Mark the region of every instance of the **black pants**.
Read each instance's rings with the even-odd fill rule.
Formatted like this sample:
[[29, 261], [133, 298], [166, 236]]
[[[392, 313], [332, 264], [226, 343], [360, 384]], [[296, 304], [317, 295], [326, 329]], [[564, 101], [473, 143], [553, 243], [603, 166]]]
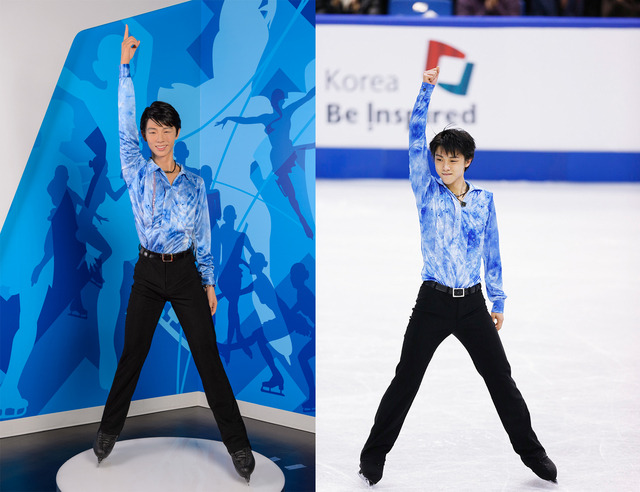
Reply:
[[206, 294], [201, 286], [201, 278], [196, 267], [194, 257], [191, 253], [166, 264], [159, 258], [148, 258], [140, 255], [134, 271], [134, 279], [126, 315], [124, 347], [102, 417], [101, 430], [108, 434], [119, 434], [123, 427], [142, 367], [150, 348], [154, 332], [166, 302], [170, 302], [179, 320], [188, 342], [196, 366], [202, 380], [205, 393], [220, 431], [224, 444], [229, 452], [235, 452], [249, 445], [247, 434], [236, 400], [219, 356], [214, 328]]
[[525, 402], [511, 377], [511, 370], [495, 326], [486, 308], [484, 298], [480, 291], [462, 298], [454, 298], [449, 294], [441, 292], [423, 284], [421, 288], [406, 331], [400, 360], [394, 378], [381, 400], [370, 435], [361, 453], [361, 461], [382, 465], [387, 454], [394, 445], [410, 407], [417, 393], [427, 367], [436, 349], [443, 340], [451, 334], [458, 338], [470, 355], [475, 366], [485, 382], [502, 423], [516, 452], [521, 456], [530, 457], [544, 456], [545, 452], [532, 429], [529, 413]]

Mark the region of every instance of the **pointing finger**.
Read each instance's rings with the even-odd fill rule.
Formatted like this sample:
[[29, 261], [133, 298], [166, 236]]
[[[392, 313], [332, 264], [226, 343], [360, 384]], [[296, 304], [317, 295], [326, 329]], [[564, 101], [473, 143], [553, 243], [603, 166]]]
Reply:
[[126, 24], [125, 27], [124, 39], [127, 39], [129, 37], [128, 28], [128, 24]]

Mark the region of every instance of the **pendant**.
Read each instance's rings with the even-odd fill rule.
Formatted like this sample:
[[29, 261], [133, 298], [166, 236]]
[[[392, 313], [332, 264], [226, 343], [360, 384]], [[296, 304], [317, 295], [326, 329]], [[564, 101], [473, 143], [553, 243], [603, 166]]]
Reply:
[[460, 202], [461, 206], [462, 207], [466, 207], [466, 202], [462, 201]]

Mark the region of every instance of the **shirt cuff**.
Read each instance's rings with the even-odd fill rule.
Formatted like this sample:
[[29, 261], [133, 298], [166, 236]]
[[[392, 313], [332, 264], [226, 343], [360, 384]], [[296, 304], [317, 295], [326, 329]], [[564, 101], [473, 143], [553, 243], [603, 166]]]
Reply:
[[428, 95], [430, 95], [435, 87], [435, 85], [430, 84], [426, 82], [422, 82], [421, 87], [421, 92], [426, 91]]
[[119, 68], [119, 71], [120, 77], [130, 77], [130, 65], [128, 64], [121, 64]]
[[497, 299], [493, 304], [492, 312], [499, 313], [503, 313], [504, 311], [504, 300], [502, 299]]
[[203, 276], [201, 273], [201, 282], [203, 286], [210, 285], [211, 285], [215, 286], [216, 284], [214, 279], [213, 276], [208, 276], [210, 275]]

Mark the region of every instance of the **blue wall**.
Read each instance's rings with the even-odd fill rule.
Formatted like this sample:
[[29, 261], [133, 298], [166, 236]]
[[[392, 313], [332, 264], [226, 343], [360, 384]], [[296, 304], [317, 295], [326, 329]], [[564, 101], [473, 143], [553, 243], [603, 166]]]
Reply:
[[[478, 150], [475, 154], [474, 161], [466, 175], [471, 179], [501, 180], [564, 181], [586, 182], [591, 181], [612, 182], [629, 181], [640, 181], [640, 153], [588, 152], [535, 152], [513, 151], [486, 151]], [[339, 149], [317, 148], [317, 177], [334, 179], [357, 178], [384, 178], [407, 179], [409, 174], [408, 161], [408, 150], [372, 149]]]
[[[315, 317], [315, 155], [314, 148], [315, 26], [313, 1], [295, 0], [267, 4], [211, 0], [191, 2], [80, 32], [74, 40], [0, 236], [0, 420], [104, 405], [123, 343], [123, 324], [138, 246], [129, 197], [120, 174], [117, 120], [117, 80], [120, 49], [125, 22], [142, 44], [132, 64], [138, 114], [155, 99], [168, 101], [179, 110], [184, 128], [175, 149], [176, 161], [202, 175], [208, 188], [214, 256], [220, 302], [215, 318], [218, 343], [233, 387], [239, 400], [313, 415], [314, 395]], [[188, 347], [172, 309], [167, 305], [159, 324], [134, 399], [164, 396], [203, 389]], [[290, 125], [290, 132], [266, 132], [265, 124], [215, 124], [226, 116], [262, 116], [273, 125]], [[269, 100], [278, 88], [285, 96], [283, 117], [276, 116]], [[258, 267], [248, 270], [253, 257]], [[294, 112], [286, 109], [297, 101]]]

